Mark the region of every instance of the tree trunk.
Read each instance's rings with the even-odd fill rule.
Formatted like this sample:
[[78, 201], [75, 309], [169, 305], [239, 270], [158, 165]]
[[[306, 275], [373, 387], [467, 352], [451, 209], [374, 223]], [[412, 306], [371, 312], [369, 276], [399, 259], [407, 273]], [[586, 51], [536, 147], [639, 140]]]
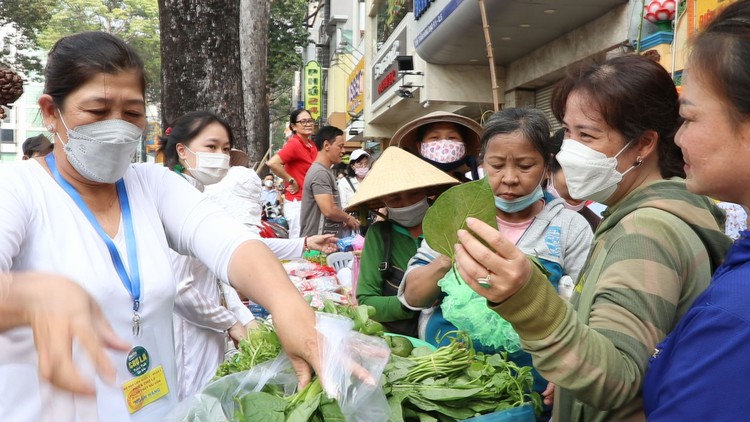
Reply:
[[267, 95], [267, 60], [270, 5], [269, 0], [241, 0], [239, 18], [241, 66], [242, 64], [245, 121], [247, 125], [248, 155], [251, 166], [260, 161], [266, 153], [269, 147], [269, 107]]
[[246, 150], [247, 131], [242, 67], [240, 57], [240, 3], [235, 1], [215, 0], [159, 0], [160, 28], [161, 37], [162, 89], [161, 116], [164, 129], [175, 118], [189, 111], [204, 110], [213, 112], [225, 119], [233, 130], [236, 148]]

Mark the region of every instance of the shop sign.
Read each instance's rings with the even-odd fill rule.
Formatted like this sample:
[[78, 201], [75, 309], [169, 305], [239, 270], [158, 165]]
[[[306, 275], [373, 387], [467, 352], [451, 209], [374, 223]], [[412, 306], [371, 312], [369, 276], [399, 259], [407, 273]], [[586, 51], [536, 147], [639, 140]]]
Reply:
[[364, 59], [361, 59], [355, 67], [353, 71], [347, 78], [347, 122], [350, 120], [352, 115], [357, 115], [362, 114], [364, 102]]
[[456, 9], [464, 0], [449, 0], [446, 6], [430, 21], [423, 25], [422, 26], [420, 21], [417, 25], [418, 34], [414, 41], [415, 47], [419, 46], [422, 42], [432, 34]]
[[691, 34], [697, 31], [701, 31], [722, 9], [736, 1], [737, 0], [697, 0], [695, 4], [695, 26]]
[[385, 46], [380, 50], [385, 52], [382, 56], [377, 59], [375, 64], [372, 69], [372, 93], [371, 97], [373, 103], [399, 80], [397, 56], [406, 55], [406, 29], [404, 28], [394, 39], [390, 46]]
[[321, 83], [322, 77], [320, 64], [316, 61], [310, 61], [304, 66], [303, 73], [303, 87], [305, 108], [309, 111], [313, 120], [319, 120], [321, 113]]
[[419, 19], [425, 12], [435, 0], [414, 0], [414, 14], [415, 20], [419, 20]]

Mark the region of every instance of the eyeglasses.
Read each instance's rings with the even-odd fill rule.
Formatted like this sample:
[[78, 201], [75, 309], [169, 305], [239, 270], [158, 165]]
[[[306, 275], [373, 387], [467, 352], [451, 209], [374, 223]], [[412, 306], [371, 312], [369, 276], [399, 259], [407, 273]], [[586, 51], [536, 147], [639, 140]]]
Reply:
[[296, 123], [301, 125], [310, 126], [314, 124], [314, 120], [310, 119], [307, 119], [303, 120], [298, 120]]

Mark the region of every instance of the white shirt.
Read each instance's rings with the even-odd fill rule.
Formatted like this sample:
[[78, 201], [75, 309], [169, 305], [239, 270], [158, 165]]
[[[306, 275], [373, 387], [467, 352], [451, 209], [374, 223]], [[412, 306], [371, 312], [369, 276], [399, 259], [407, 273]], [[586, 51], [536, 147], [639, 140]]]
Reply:
[[340, 203], [341, 209], [345, 210], [355, 193], [359, 185], [359, 180], [355, 177], [344, 177], [337, 181], [338, 184], [339, 196], [341, 204]]
[[[151, 369], [162, 365], [170, 390], [168, 395], [130, 415], [127, 410], [121, 385], [134, 377], [126, 369], [126, 352], [108, 352], [117, 372], [116, 385], [110, 386], [96, 378], [97, 400], [77, 398], [53, 388], [38, 376], [38, 361], [30, 328], [23, 327], [0, 333], [0, 421], [16, 421], [59, 420], [90, 420], [96, 417], [108, 421], [160, 421], [176, 403], [176, 391], [172, 329], [172, 316], [176, 285], [171, 265], [170, 246], [181, 253], [197, 256], [221, 279], [226, 282], [229, 262], [232, 254], [241, 243], [256, 238], [247, 228], [230, 217], [177, 175], [163, 167], [151, 164], [131, 165], [124, 178], [132, 212], [140, 270], [142, 334], [137, 340], [132, 334], [132, 300], [117, 274], [105, 244], [74, 202], [35, 159], [0, 166], [0, 272], [31, 270], [58, 273], [77, 282], [92, 295], [119, 337], [132, 344], [145, 346], [152, 358]], [[74, 350], [77, 362], [86, 367], [85, 353]], [[119, 236], [115, 239], [125, 257], [124, 244]]]

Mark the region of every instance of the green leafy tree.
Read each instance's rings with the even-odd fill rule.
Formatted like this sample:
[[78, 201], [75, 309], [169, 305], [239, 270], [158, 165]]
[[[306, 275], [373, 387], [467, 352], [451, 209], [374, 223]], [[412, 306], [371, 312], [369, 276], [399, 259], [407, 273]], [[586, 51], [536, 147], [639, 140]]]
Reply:
[[0, 54], [0, 66], [12, 68], [29, 76], [40, 73], [42, 69], [40, 57], [36, 54], [30, 54], [37, 46], [37, 34], [45, 27], [51, 16], [56, 0], [38, 0], [34, 1], [24, 0], [1, 0], [0, 5], [0, 26], [11, 26], [17, 30], [17, 36], [4, 39], [6, 45], [11, 43], [16, 49], [15, 54], [10, 54], [10, 48]]
[[296, 51], [298, 47], [305, 48], [310, 42], [308, 29], [306, 23], [309, 6], [309, 0], [273, 0], [271, 4], [271, 11], [269, 23], [268, 66], [268, 83], [270, 120], [272, 127], [273, 150], [277, 151], [284, 143], [284, 131], [287, 126], [289, 116], [291, 111], [296, 108], [296, 104], [292, 104], [292, 92], [294, 84], [294, 72], [300, 70], [303, 64], [301, 55]]
[[36, 48], [49, 50], [60, 37], [83, 31], [104, 31], [119, 36], [139, 51], [145, 63], [149, 84], [147, 93], [150, 101], [158, 101], [160, 93], [160, 77], [159, 21], [157, 0], [2, 0], [4, 10], [0, 19], [0, 23], [12, 23], [19, 31], [19, 50], [28, 49], [19, 53], [16, 60], [24, 70], [42, 70], [37, 55], [30, 51]]

